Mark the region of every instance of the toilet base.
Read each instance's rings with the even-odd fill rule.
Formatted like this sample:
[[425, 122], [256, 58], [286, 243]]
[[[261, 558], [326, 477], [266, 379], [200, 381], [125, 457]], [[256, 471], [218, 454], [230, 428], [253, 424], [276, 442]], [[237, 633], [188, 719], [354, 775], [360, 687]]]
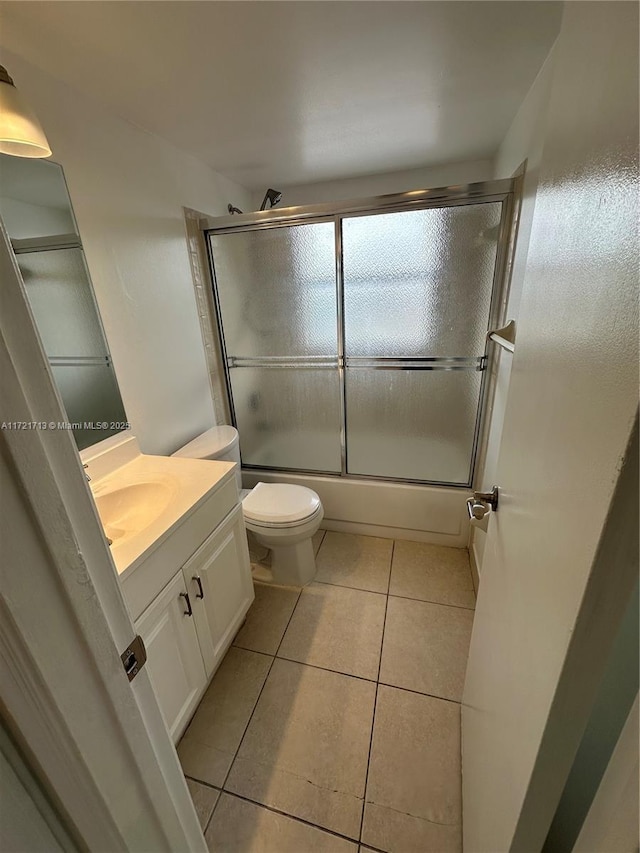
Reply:
[[[255, 574], [256, 579], [270, 583], [279, 583], [288, 586], [305, 586], [312, 581], [316, 573], [316, 560], [313, 550], [313, 544], [310, 535], [298, 542], [289, 542], [287, 537], [263, 535], [254, 528], [250, 533], [257, 542], [270, 550], [271, 554], [271, 562], [268, 568], [261, 566], [259, 576]], [[281, 541], [285, 539], [286, 544], [275, 544], [274, 539]]]
[[272, 547], [271, 570], [274, 582], [287, 585], [304, 586], [313, 580], [316, 572], [315, 557], [312, 542], [309, 538], [301, 542], [291, 545]]

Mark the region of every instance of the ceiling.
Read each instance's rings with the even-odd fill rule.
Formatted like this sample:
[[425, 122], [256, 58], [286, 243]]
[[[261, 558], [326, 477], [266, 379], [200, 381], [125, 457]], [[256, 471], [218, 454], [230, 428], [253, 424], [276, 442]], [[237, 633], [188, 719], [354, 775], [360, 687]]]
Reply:
[[560, 2], [478, 2], [404, 2], [400, 0], [341, 2], [220, 2], [216, 0], [171, 2], [63, 2], [59, 1], [2, 3], [2, 41], [9, 49], [78, 89], [102, 101], [122, 117], [186, 150], [228, 177], [251, 189], [335, 179], [493, 156], [560, 29]]

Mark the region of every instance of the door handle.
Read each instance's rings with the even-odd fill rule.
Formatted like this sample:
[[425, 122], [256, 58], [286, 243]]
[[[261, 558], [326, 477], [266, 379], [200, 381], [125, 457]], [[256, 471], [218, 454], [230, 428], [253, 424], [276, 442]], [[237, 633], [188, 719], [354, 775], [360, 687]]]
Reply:
[[201, 599], [205, 598], [204, 597], [204, 593], [202, 583], [200, 577], [196, 575], [192, 577], [192, 581], [193, 579], [198, 585], [199, 589], [199, 593], [196, 594], [196, 598]]
[[499, 500], [499, 487], [494, 485], [491, 492], [485, 492], [475, 491], [472, 498], [467, 499], [467, 508], [470, 519], [481, 521], [491, 511], [497, 512]]
[[188, 593], [180, 592], [180, 597], [184, 598], [187, 606], [187, 610], [182, 612], [184, 615], [191, 616], [193, 615], [193, 612]]

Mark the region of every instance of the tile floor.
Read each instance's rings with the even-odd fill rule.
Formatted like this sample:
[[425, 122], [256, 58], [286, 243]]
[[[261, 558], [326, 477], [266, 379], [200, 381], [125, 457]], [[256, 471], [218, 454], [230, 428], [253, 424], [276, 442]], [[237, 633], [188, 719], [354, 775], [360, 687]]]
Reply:
[[314, 537], [318, 569], [315, 581], [304, 589], [256, 584], [256, 599], [177, 749], [209, 848], [219, 853], [359, 853], [371, 850], [387, 853], [449, 853], [461, 849], [460, 704], [475, 602], [467, 550], [321, 531]]

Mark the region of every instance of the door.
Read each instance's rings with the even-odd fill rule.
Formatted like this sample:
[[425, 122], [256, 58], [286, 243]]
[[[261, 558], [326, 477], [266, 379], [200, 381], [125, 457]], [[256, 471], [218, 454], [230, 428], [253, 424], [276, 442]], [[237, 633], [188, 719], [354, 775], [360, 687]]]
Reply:
[[2, 722], [21, 743], [28, 743], [31, 769], [44, 791], [53, 792], [66, 826], [82, 850], [206, 850], [206, 844], [146, 668], [129, 684], [120, 656], [135, 635], [103, 531], [90, 496], [75, 442], [69, 431], [43, 429], [42, 424], [65, 422], [66, 418], [28, 304], [23, 283], [5, 231], [0, 222], [0, 278], [3, 282], [0, 318], [0, 371], [4, 416], [39, 427], [25, 430], [0, 429], [2, 578], [0, 597], [0, 658], [2, 662]]
[[254, 591], [242, 508], [238, 506], [204, 543], [182, 568], [193, 606], [199, 641], [207, 677], [212, 675], [239, 628], [254, 597]]
[[333, 220], [257, 230], [238, 229], [209, 236], [219, 310], [224, 326], [224, 340], [235, 422], [239, 430], [243, 465], [337, 473], [341, 470], [340, 424], [341, 398], [337, 353], [337, 303], [335, 277], [335, 232]]
[[633, 535], [637, 483], [628, 449], [637, 409], [637, 187], [637, 6], [619, 3], [613, 16], [605, 4], [565, 4], [561, 33], [555, 47], [554, 72], [545, 142], [498, 467], [500, 506], [490, 523], [482, 569], [462, 708], [463, 748], [464, 849], [470, 853], [541, 850], [566, 778], [618, 623], [632, 589], [637, 571], [637, 535]]
[[147, 649], [147, 668], [168, 728], [175, 743], [186, 726], [206, 682], [206, 677], [190, 600], [182, 573], [178, 572], [134, 624]]
[[468, 486], [471, 482], [485, 366], [486, 333], [495, 317], [494, 285], [500, 233], [508, 229], [507, 202], [485, 201], [416, 210], [344, 217], [342, 223], [346, 436], [346, 470], [347, 474]]

